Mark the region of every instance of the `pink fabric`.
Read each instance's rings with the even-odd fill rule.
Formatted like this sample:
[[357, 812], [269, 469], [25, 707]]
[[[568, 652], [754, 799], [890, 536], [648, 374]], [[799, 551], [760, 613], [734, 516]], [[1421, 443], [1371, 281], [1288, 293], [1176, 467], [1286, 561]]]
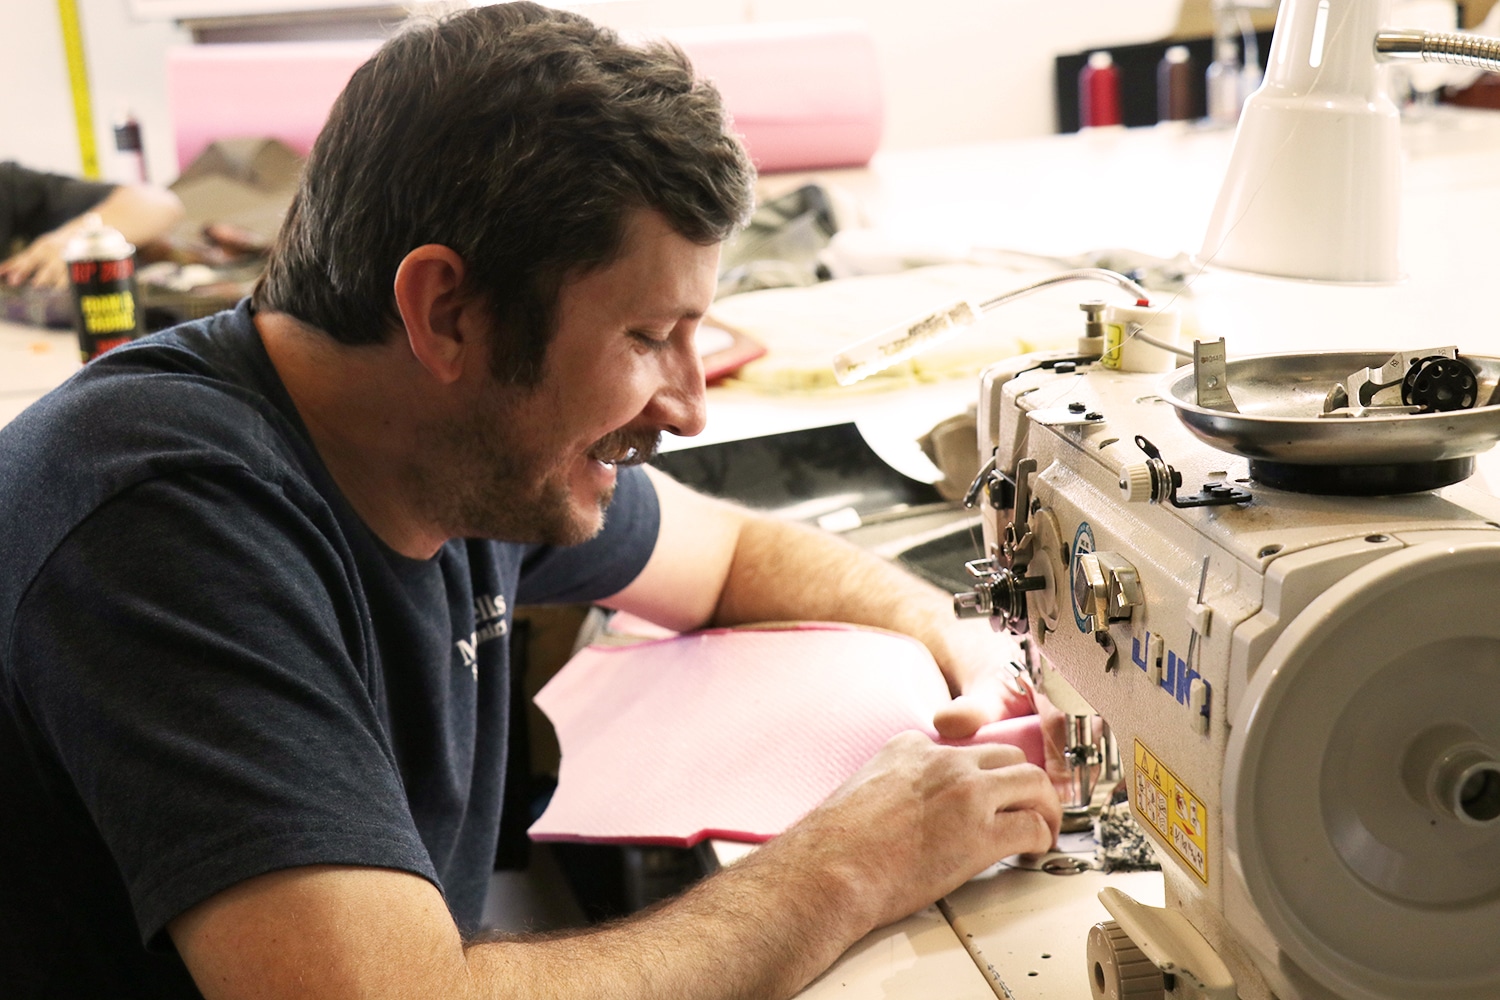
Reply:
[[[853, 20], [730, 25], [665, 33], [688, 53], [698, 75], [715, 81], [756, 165], [764, 172], [867, 164], [879, 144], [883, 125], [883, 101], [878, 64], [869, 30]], [[229, 44], [179, 47], [167, 53], [167, 85], [180, 169], [185, 168], [214, 140], [239, 138], [277, 138], [305, 156], [325, 121], [331, 105], [356, 68], [372, 54], [378, 42], [363, 41]]]
[[[572, 659], [535, 698], [554, 725], [563, 751], [559, 786], [546, 811], [529, 830], [532, 839], [690, 845], [711, 836], [759, 843], [784, 830], [834, 791], [894, 735], [914, 728], [937, 738], [930, 725], [933, 713], [948, 697], [946, 686], [926, 648], [914, 640], [895, 634], [835, 625], [815, 625], [777, 630], [717, 630], [628, 646], [587, 648]], [[1004, 742], [1020, 746], [1034, 763], [1042, 763], [1042, 743], [1036, 716], [986, 725], [971, 742]]]
[[884, 108], [879, 67], [872, 37], [863, 23], [851, 20], [728, 25], [671, 31], [667, 34], [688, 53], [699, 75], [715, 82], [757, 168], [765, 172], [866, 165], [881, 142]]

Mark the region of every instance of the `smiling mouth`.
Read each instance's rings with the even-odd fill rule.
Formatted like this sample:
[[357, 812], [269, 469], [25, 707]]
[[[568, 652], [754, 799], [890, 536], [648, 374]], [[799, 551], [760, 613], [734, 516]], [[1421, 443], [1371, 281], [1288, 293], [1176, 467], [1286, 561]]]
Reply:
[[659, 435], [654, 433], [617, 431], [607, 436], [594, 446], [589, 453], [590, 458], [608, 467], [641, 465], [654, 457], [659, 443]]

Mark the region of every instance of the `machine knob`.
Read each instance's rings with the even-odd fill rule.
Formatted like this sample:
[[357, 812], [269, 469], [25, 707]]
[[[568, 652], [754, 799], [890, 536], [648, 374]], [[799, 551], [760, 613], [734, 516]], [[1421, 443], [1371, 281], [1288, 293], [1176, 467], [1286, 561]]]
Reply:
[[1151, 465], [1147, 462], [1128, 464], [1121, 470], [1119, 484], [1124, 494], [1126, 502], [1137, 503], [1150, 502], [1156, 499], [1155, 479]]
[[953, 610], [958, 619], [989, 616], [997, 629], [1000, 625], [1017, 630], [1025, 630], [1027, 618], [1026, 593], [1047, 588], [1047, 580], [1042, 577], [1029, 577], [1004, 568], [995, 568], [980, 573], [971, 568], [971, 573], [978, 577], [974, 590], [953, 595]]
[[1097, 923], [1090, 930], [1087, 941], [1087, 957], [1092, 1000], [1165, 1000], [1165, 983], [1163, 973], [1134, 943], [1114, 920]]

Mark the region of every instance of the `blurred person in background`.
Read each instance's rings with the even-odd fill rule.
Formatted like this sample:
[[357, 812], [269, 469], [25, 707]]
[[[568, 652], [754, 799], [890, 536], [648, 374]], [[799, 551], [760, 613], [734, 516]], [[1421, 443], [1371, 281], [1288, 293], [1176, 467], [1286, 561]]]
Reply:
[[175, 194], [163, 188], [148, 184], [118, 185], [29, 169], [13, 161], [0, 162], [0, 271], [0, 282], [9, 287], [28, 285], [45, 289], [61, 289], [67, 287], [67, 269], [62, 256], [69, 241], [86, 227], [88, 214], [98, 215], [104, 224], [118, 231], [137, 248], [165, 237], [183, 216], [183, 206]]

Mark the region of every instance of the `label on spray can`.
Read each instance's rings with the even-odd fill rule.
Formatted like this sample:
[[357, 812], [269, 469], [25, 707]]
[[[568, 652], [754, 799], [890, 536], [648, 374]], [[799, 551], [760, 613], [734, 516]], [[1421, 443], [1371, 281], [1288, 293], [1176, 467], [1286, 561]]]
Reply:
[[75, 326], [79, 339], [82, 360], [86, 363], [104, 352], [139, 336], [143, 331], [143, 316], [136, 285], [134, 247], [119, 233], [93, 215], [82, 233], [70, 241], [64, 252], [75, 304]]

